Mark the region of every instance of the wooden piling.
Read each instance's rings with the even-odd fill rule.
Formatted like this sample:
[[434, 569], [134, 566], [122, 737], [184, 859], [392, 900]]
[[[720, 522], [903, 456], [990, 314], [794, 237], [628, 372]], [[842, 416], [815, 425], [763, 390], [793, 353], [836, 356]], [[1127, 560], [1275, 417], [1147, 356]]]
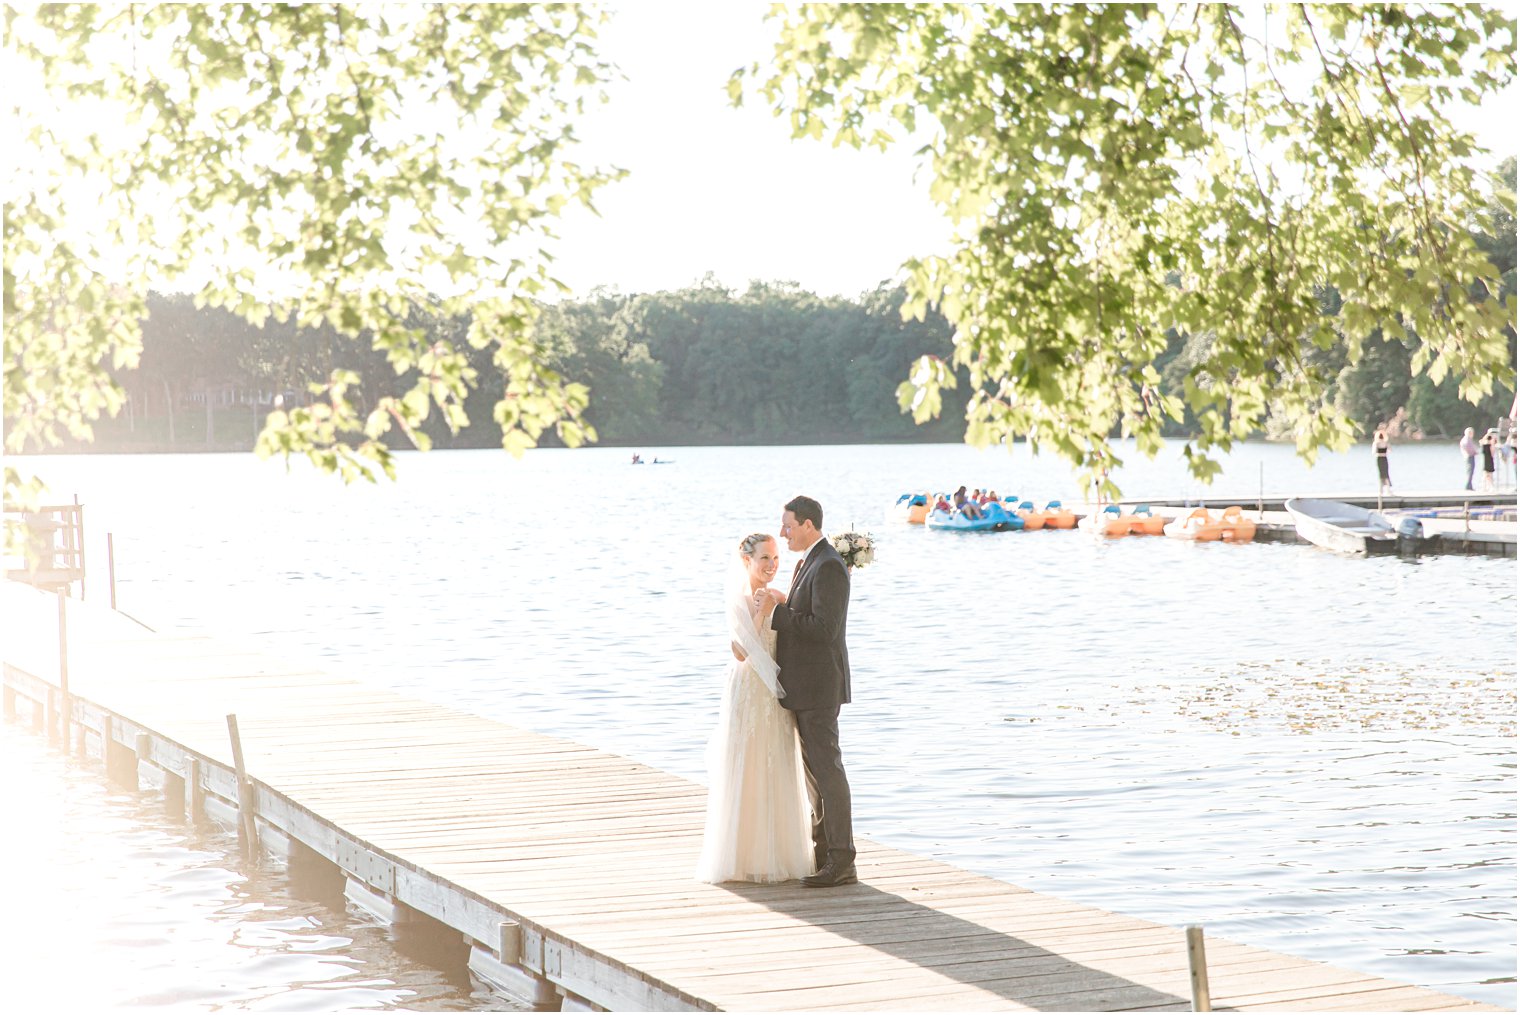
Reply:
[[106, 535], [110, 607], [114, 611], [117, 607], [116, 584], [114, 564], [114, 541], [113, 534], [109, 532]]
[[151, 763], [152, 757], [152, 739], [150, 735], [144, 732], [140, 732], [135, 735], [133, 757], [133, 773], [136, 784], [141, 788], [143, 780], [141, 772], [144, 763]]
[[74, 506], [74, 534], [78, 541], [77, 552], [77, 562], [79, 574], [80, 590], [80, 600], [84, 601], [86, 594], [86, 575], [83, 514], [83, 507], [79, 501], [78, 495], [76, 493], [73, 498]]
[[[61, 727], [58, 734], [67, 752], [71, 741], [70, 730], [72, 707], [69, 685], [67, 620], [67, 597], [63, 588], [59, 588], [56, 592], [58, 615], [60, 705], [62, 716]], [[52, 726], [50, 721], [49, 728], [51, 733]]]
[[186, 788], [187, 818], [193, 824], [197, 824], [205, 819], [204, 798], [204, 790], [201, 771], [201, 762], [196, 758], [189, 758], [186, 765]]
[[236, 714], [229, 713], [226, 717], [233, 757], [238, 798], [238, 807], [241, 835], [245, 849], [251, 858], [258, 858], [258, 841], [256, 820], [254, 812], [254, 792], [246, 773], [244, 758]]
[[117, 730], [120, 720], [107, 715], [102, 718], [102, 759], [108, 778], [121, 785], [135, 789], [138, 785], [135, 753], [127, 749], [125, 743], [117, 740]]
[[1203, 933], [1201, 926], [1193, 925], [1186, 928], [1186, 935], [1193, 1011], [1207, 1012], [1212, 1010]]

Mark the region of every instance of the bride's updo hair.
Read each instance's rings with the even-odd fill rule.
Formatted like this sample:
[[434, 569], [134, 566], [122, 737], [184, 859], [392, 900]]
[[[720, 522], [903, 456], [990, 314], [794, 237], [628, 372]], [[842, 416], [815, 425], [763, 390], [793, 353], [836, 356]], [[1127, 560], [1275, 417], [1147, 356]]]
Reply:
[[745, 537], [739, 545], [741, 555], [746, 558], [753, 558], [759, 546], [766, 542], [772, 540], [776, 537], [766, 533], [754, 533]]

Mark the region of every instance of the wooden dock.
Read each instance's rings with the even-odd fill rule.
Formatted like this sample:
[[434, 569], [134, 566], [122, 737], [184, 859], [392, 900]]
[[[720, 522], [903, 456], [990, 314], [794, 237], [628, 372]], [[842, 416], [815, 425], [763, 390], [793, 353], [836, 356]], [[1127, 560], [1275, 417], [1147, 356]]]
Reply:
[[1230, 505], [1236, 505], [1248, 510], [1285, 511], [1285, 501], [1295, 496], [1310, 496], [1388, 512], [1409, 511], [1436, 508], [1460, 508], [1467, 505], [1476, 513], [1485, 509], [1508, 508], [1513, 512], [1517, 503], [1517, 492], [1512, 489], [1504, 491], [1400, 492], [1383, 495], [1360, 493], [1266, 494], [1245, 494], [1238, 496], [1211, 496], [1180, 499], [1161, 497], [1153, 499], [1125, 498], [1118, 503], [1125, 505], [1147, 503], [1154, 507], [1163, 506], [1179, 508], [1205, 507], [1216, 512]]
[[[1515, 520], [1516, 496], [1513, 490], [1501, 493], [1411, 493], [1381, 497], [1351, 494], [1322, 495], [1327, 499], [1382, 511], [1394, 520], [1407, 514], [1419, 518], [1427, 540], [1418, 552], [1516, 558], [1520, 527]], [[1284, 508], [1285, 496], [1272, 496], [1263, 498], [1214, 497], [1187, 501], [1126, 499], [1119, 504], [1125, 509], [1144, 503], [1168, 521], [1201, 506], [1216, 514], [1230, 505], [1240, 506], [1249, 518], [1257, 523], [1255, 542], [1309, 543], [1297, 533], [1294, 521]], [[1452, 514], [1442, 517], [1429, 517], [1439, 508], [1454, 511], [1466, 509], [1472, 517]], [[1080, 517], [1100, 508], [1088, 504], [1073, 507]], [[1494, 514], [1508, 514], [1508, 520], [1497, 520]]]
[[[1039, 894], [869, 841], [858, 842], [861, 884], [832, 890], [696, 883], [691, 875], [699, 849], [705, 792], [694, 783], [585, 745], [536, 734], [198, 637], [155, 633], [119, 613], [4, 581], [4, 705], [8, 721], [32, 722], [81, 756], [101, 756], [115, 776], [161, 791], [167, 806], [190, 817], [238, 825], [240, 790], [227, 716], [235, 713], [247, 779], [241, 790], [261, 848], [345, 877], [349, 898], [388, 919], [466, 936], [477, 976], [543, 1010], [1189, 1010], [1192, 994], [1184, 931]], [[1243, 1010], [1502, 1010], [1479, 1003], [1217, 938], [1207, 938], [1207, 982], [1213, 1007]], [[60, 612], [67, 626], [67, 650], [60, 653]]]

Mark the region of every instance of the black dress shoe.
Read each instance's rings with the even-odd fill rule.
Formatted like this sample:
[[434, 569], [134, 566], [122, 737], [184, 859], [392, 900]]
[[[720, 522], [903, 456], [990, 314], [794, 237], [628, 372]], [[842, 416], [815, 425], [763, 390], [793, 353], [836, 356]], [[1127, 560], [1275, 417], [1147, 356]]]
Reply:
[[831, 861], [815, 873], [800, 879], [802, 886], [812, 888], [825, 888], [857, 883], [858, 878], [854, 862], [839, 863]]

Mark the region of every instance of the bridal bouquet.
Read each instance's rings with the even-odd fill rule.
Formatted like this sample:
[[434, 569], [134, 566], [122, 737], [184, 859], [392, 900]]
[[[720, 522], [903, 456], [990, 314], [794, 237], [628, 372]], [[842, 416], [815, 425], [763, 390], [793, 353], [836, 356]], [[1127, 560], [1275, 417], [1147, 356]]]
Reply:
[[874, 545], [868, 533], [848, 532], [831, 537], [830, 543], [841, 556], [847, 567], [852, 569], [864, 567], [874, 561]]

